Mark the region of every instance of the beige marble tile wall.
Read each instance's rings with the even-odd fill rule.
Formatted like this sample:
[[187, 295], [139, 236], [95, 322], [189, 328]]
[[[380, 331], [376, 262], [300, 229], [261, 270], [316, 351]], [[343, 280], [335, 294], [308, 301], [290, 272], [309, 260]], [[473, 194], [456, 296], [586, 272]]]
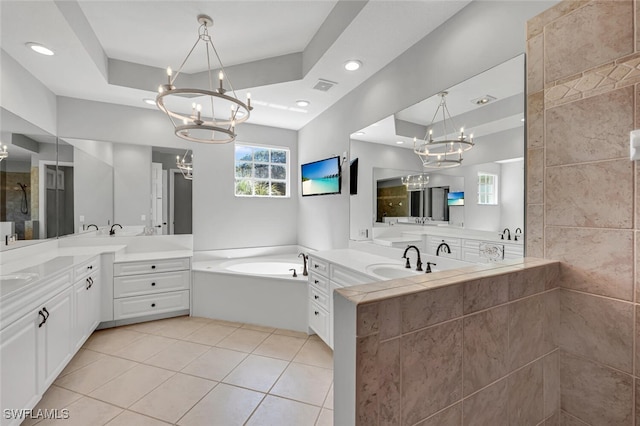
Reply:
[[640, 175], [637, 162], [629, 161], [629, 131], [640, 127], [640, 3], [624, 1], [564, 1], [529, 21], [527, 29], [527, 162], [526, 255], [561, 260], [561, 275], [559, 336], [562, 424], [589, 425], [640, 425], [640, 197], [638, 193]]
[[560, 360], [555, 342], [559, 312], [558, 288], [559, 262], [536, 259], [520, 259], [504, 265], [480, 265], [455, 271], [446, 271], [375, 284], [339, 289], [339, 293], [357, 305], [356, 374], [356, 425], [419, 425], [423, 426], [498, 425], [538, 425], [559, 419], [559, 378]]

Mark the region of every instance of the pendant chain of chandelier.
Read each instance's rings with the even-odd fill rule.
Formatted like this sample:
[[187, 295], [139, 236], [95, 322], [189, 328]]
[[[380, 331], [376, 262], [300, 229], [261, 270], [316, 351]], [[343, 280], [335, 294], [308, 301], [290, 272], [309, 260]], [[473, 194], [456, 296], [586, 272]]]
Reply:
[[[418, 141], [414, 136], [414, 153], [420, 157], [425, 168], [448, 168], [460, 166], [463, 160], [463, 153], [469, 150], [474, 146], [472, 134], [467, 138], [462, 127], [456, 135], [456, 127], [446, 104], [446, 98], [447, 92], [442, 92], [438, 94], [441, 98], [430, 124], [427, 133], [422, 141]], [[441, 113], [442, 134], [442, 138], [434, 139], [433, 132], [435, 125], [435, 121]]]
[[[198, 31], [198, 38], [174, 75], [171, 67], [167, 68], [167, 83], [160, 86], [156, 101], [158, 108], [166, 114], [172, 123], [175, 135], [183, 139], [195, 142], [218, 144], [232, 142], [236, 137], [235, 127], [249, 118], [252, 108], [249, 93], [246, 104], [239, 100], [209, 33], [207, 28], [213, 25], [213, 21], [208, 15], [198, 15], [197, 19], [200, 24]], [[208, 89], [188, 88], [180, 88], [176, 86], [176, 80], [182, 72], [185, 65], [199, 44], [205, 44], [206, 50]], [[214, 78], [211, 61], [213, 55], [219, 63], [218, 82], [218, 87], [214, 89]], [[224, 87], [224, 81], [231, 88], [229, 93]], [[196, 102], [191, 103], [189, 112], [189, 98], [195, 98]]]

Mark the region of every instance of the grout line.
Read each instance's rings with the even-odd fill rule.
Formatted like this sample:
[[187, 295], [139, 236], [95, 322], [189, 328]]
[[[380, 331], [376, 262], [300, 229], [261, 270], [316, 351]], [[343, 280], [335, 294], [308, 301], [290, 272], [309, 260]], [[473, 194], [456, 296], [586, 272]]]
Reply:
[[593, 359], [588, 358], [582, 355], [577, 354], [568, 350], [564, 348], [560, 347], [559, 349], [563, 352], [580, 359], [597, 365], [600, 367], [615, 371], [620, 374], [631, 377], [632, 381], [635, 378], [633, 373], [626, 372], [617, 368]]
[[627, 304], [636, 305], [633, 301], [611, 297], [611, 296], [602, 295], [582, 290], [565, 287], [559, 287], [560, 289], [571, 292], [594, 297], [611, 301]]

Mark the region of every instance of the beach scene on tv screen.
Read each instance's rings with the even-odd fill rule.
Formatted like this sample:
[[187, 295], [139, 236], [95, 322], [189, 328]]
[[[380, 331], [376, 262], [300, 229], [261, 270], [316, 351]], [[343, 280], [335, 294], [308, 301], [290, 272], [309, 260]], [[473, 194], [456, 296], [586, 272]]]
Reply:
[[313, 163], [302, 165], [302, 191], [303, 195], [314, 195], [331, 193], [335, 193], [339, 192], [339, 175], [338, 162], [334, 158]]

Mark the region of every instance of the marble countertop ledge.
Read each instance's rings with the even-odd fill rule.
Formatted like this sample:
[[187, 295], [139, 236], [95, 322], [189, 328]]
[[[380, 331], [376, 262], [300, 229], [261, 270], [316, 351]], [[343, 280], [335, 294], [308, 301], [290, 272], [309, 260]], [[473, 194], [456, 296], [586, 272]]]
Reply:
[[169, 250], [161, 251], [137, 252], [129, 253], [125, 251], [116, 253], [114, 263], [130, 262], [137, 261], [158, 260], [191, 257], [193, 256], [193, 251], [185, 249], [183, 250]]
[[356, 305], [378, 302], [383, 300], [420, 292], [427, 290], [500, 275], [519, 271], [527, 268], [558, 263], [558, 261], [535, 258], [520, 258], [496, 263], [477, 265], [451, 270], [442, 271], [386, 281], [358, 285], [336, 289], [335, 291]]

